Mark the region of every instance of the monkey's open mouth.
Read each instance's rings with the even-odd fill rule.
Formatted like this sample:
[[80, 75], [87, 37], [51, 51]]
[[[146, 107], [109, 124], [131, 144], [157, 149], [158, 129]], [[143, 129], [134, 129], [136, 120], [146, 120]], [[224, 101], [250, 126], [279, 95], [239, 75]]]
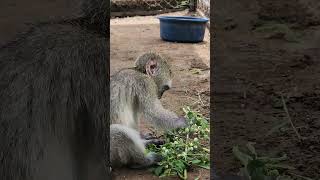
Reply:
[[158, 97], [160, 100], [165, 91], [169, 90], [171, 88], [169, 86], [165, 85], [164, 87], [163, 85], [163, 89], [162, 87], [160, 91], [159, 92]]
[[164, 94], [165, 91], [163, 90], [161, 91], [160, 91], [158, 95], [158, 99], [161, 99], [163, 94]]

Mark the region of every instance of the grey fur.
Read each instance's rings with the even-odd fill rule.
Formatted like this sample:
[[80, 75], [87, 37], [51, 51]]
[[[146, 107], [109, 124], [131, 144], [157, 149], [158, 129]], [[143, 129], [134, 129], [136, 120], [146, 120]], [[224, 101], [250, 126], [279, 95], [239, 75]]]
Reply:
[[14, 40], [0, 47], [0, 175], [2, 180], [104, 180], [110, 178], [109, 167], [109, 115], [107, 110], [109, 110], [109, 79], [108, 56], [107, 52], [109, 48], [109, 38], [107, 17], [109, 4], [106, 0], [83, 0], [87, 6], [83, 6], [83, 16], [73, 19], [64, 19], [34, 24], [30, 30], [21, 34]]
[[111, 149], [112, 154], [110, 156], [110, 160], [113, 166], [130, 165], [131, 168], [142, 168], [147, 167], [153, 164], [162, 158], [151, 152], [145, 155], [145, 143], [148, 141], [143, 141], [140, 137], [139, 132], [134, 129], [128, 127], [124, 125], [118, 124], [112, 124], [110, 127], [110, 133], [111, 137], [110, 141]]
[[[135, 64], [135, 68], [125, 69], [121, 70], [111, 78], [110, 87], [110, 93], [111, 97], [110, 102], [110, 118], [111, 122], [110, 131], [111, 143], [110, 156], [112, 166], [123, 165], [128, 165], [131, 167], [143, 167], [151, 165], [160, 159], [153, 154], [144, 155], [144, 146], [148, 142], [140, 138], [139, 131], [139, 121], [141, 117], [150, 122], [158, 128], [167, 129], [182, 127], [186, 124], [184, 118], [179, 118], [175, 113], [164, 108], [159, 99], [164, 91], [168, 89], [163, 87], [171, 87], [172, 73], [169, 65], [165, 59], [157, 53], [151, 52], [142, 55], [138, 58]], [[153, 60], [157, 62], [157, 68], [154, 76], [147, 75], [145, 69], [146, 65], [149, 60]]]

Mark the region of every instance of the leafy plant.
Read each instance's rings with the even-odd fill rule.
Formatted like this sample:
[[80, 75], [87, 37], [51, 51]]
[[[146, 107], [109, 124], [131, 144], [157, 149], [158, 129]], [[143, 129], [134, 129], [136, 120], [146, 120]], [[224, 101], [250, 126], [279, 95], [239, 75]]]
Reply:
[[187, 127], [173, 130], [165, 132], [164, 137], [166, 143], [158, 148], [154, 145], [150, 145], [147, 147], [147, 151], [151, 151], [159, 154], [163, 156], [163, 160], [159, 162], [157, 166], [151, 169], [155, 175], [162, 177], [178, 176], [182, 179], [187, 179], [188, 176], [187, 173], [189, 169], [195, 166], [210, 169], [209, 164], [209, 155], [210, 151], [207, 147], [209, 146], [209, 137], [210, 129], [208, 120], [198, 113], [193, 111], [191, 111], [189, 107], [183, 109], [188, 123]]
[[254, 143], [250, 142], [249, 142], [246, 147], [246, 151], [241, 151], [238, 146], [234, 146], [233, 149], [233, 153], [238, 160], [240, 161], [243, 166], [240, 170], [240, 175], [244, 177], [249, 180], [292, 180], [291, 176], [286, 175], [286, 171], [295, 169], [295, 168], [281, 163], [288, 158], [287, 157], [286, 155], [277, 158], [263, 157], [258, 156], [258, 155], [254, 147]]
[[190, 5], [190, 1], [188, 0], [180, 0], [176, 2], [178, 3], [178, 4], [176, 8], [181, 8], [188, 7]]
[[299, 40], [300, 36], [302, 35], [294, 31], [287, 25], [283, 23], [274, 22], [270, 21], [272, 22], [260, 22], [256, 28], [255, 29], [256, 32], [264, 33], [268, 34], [264, 37], [268, 39], [277, 38], [282, 38], [289, 42], [299, 42]]

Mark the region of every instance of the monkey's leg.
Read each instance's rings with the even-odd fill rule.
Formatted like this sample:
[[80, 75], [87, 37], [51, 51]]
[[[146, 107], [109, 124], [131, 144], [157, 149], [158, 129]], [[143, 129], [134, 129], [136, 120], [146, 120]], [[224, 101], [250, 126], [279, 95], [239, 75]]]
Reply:
[[[144, 141], [140, 137], [140, 133], [135, 130], [123, 125], [117, 124], [113, 124], [110, 126], [111, 138], [111, 161], [120, 161], [121, 164], [126, 165], [132, 168], [145, 168], [150, 166], [160, 161], [162, 157], [152, 152], [145, 155], [145, 146]], [[113, 159], [113, 157], [117, 157], [120, 159]]]
[[135, 146], [131, 149], [130, 147], [130, 150], [132, 161], [129, 165], [129, 167], [135, 169], [139, 169], [146, 168], [155, 164], [160, 161], [161, 161], [162, 157], [161, 156], [156, 154], [157, 153], [150, 152], [147, 154], [145, 154], [145, 147], [148, 143], [152, 143], [157, 145], [162, 143], [161, 140], [155, 139], [149, 140], [137, 139], [133, 139], [134, 138], [131, 139], [134, 145]]

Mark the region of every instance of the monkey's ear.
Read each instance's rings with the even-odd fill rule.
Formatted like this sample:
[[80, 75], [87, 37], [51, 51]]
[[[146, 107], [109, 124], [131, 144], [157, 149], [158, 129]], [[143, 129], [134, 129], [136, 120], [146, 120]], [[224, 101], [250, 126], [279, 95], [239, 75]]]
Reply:
[[146, 74], [150, 76], [155, 76], [158, 69], [158, 65], [157, 61], [153, 60], [149, 60], [146, 64], [145, 69], [146, 67]]

